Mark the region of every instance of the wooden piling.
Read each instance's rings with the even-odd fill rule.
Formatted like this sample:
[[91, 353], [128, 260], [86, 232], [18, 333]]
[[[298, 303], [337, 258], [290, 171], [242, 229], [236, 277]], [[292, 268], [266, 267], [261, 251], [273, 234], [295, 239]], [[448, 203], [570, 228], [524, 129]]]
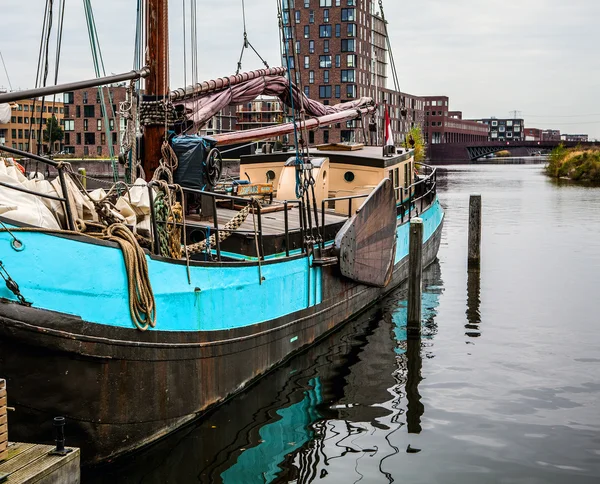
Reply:
[[468, 266], [469, 270], [479, 270], [480, 266], [481, 248], [481, 222], [482, 218], [481, 213], [482, 206], [481, 195], [470, 195], [469, 212], [468, 243]]
[[82, 183], [84, 188], [87, 189], [87, 184], [86, 169], [84, 168], [78, 168], [78, 173], [81, 177], [81, 181]]
[[7, 448], [8, 446], [8, 435], [7, 412], [7, 398], [6, 383], [4, 379], [0, 379], [0, 462], [7, 459], [8, 454]]
[[420, 334], [421, 330], [422, 281], [422, 258], [423, 236], [423, 222], [421, 218], [413, 218], [410, 223], [409, 248], [408, 312], [407, 329], [408, 334]]

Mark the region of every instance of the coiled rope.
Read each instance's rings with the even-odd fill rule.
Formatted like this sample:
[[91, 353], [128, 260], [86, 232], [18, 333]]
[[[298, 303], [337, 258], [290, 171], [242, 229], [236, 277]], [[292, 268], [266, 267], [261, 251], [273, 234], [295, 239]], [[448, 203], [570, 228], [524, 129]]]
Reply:
[[[150, 327], [154, 328], [156, 324], [156, 307], [154, 295], [151, 285], [146, 257], [135, 236], [125, 225], [117, 223], [105, 228], [101, 231], [86, 233], [62, 229], [50, 229], [35, 227], [17, 227], [9, 229], [5, 227], [0, 228], [0, 233], [8, 232], [15, 239], [15, 233], [39, 233], [63, 235], [74, 235], [113, 241], [119, 245], [123, 255], [128, 283], [129, 307], [132, 321], [139, 330], [144, 331]], [[83, 224], [81, 228], [91, 228], [99, 230], [98, 224]]]

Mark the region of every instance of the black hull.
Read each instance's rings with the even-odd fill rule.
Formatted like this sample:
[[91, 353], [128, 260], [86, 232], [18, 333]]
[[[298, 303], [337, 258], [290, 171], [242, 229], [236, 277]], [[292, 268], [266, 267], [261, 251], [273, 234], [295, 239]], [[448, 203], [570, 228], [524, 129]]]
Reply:
[[[61, 415], [67, 417], [67, 444], [81, 447], [83, 464], [93, 464], [112, 459], [158, 439], [195, 418], [239, 391], [280, 363], [366, 309], [404, 281], [408, 275], [408, 257], [395, 266], [390, 284], [384, 289], [359, 285], [341, 277], [337, 266], [323, 267], [323, 304], [254, 326], [227, 331], [199, 332], [146, 332], [87, 323], [71, 316], [29, 308], [6, 302], [0, 304], [0, 375], [8, 381], [9, 404], [17, 409], [10, 415], [9, 430], [11, 440], [40, 442], [52, 440], [52, 418]], [[441, 238], [442, 223], [424, 246], [424, 267], [435, 261]]]

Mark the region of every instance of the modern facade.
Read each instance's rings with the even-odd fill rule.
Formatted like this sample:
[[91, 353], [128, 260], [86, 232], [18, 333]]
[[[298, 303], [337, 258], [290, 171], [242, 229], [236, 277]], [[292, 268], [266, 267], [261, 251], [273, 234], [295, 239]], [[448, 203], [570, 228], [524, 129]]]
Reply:
[[[119, 155], [121, 141], [125, 128], [125, 120], [119, 117], [119, 105], [126, 100], [126, 85], [112, 85], [101, 91], [103, 95], [95, 88], [77, 90], [64, 93], [64, 151], [76, 157], [87, 157], [106, 158], [110, 157], [110, 145], [113, 146], [115, 156]], [[105, 119], [102, 101], [104, 96], [104, 104], [108, 112], [108, 127]]]
[[24, 151], [37, 153], [38, 149], [38, 141], [41, 140], [40, 153], [46, 154], [51, 151], [55, 153], [61, 151], [61, 142], [58, 140], [54, 141], [52, 146], [48, 146], [48, 142], [44, 141], [44, 132], [46, 131], [48, 119], [55, 115], [59, 125], [64, 128], [63, 124], [64, 108], [63, 103], [50, 99], [46, 99], [43, 103], [41, 99], [20, 101], [12, 105], [12, 114], [10, 122], [5, 124], [0, 124], [0, 145], [4, 145]]
[[488, 137], [488, 127], [484, 124], [476, 121], [462, 120], [462, 111], [449, 111], [449, 96], [424, 96], [425, 115], [424, 132], [426, 144], [459, 143], [468, 142], [487, 141]]
[[493, 117], [477, 120], [478, 122], [486, 124], [489, 128], [488, 141], [524, 141], [525, 136], [524, 119], [501, 119]]
[[316, 99], [325, 104], [335, 104], [354, 100], [363, 97], [371, 97], [381, 104], [376, 115], [376, 132], [369, 132], [370, 119], [348, 121], [342, 124], [323, 126], [319, 130], [309, 132], [309, 144], [316, 144], [345, 141], [368, 142], [376, 135], [380, 141], [383, 129], [384, 109], [383, 102], [387, 103], [397, 144], [401, 142], [407, 130], [416, 125], [423, 126], [423, 102], [421, 98], [387, 89], [388, 57], [384, 22], [377, 12], [378, 4], [373, 0], [284, 0], [284, 21], [283, 66], [290, 65], [292, 76], [308, 97]]
[[588, 142], [588, 135], [586, 134], [561, 134], [561, 141], [582, 142]]

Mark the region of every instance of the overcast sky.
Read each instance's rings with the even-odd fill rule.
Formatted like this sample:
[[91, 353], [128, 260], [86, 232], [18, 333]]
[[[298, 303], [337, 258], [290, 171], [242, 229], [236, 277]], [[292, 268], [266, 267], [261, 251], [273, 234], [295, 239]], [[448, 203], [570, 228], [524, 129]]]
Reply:
[[[556, 128], [565, 133], [589, 133], [591, 137], [600, 139], [600, 7], [600, 0], [505, 0], [498, 2], [487, 0], [383, 0], [402, 90], [416, 95], [449, 95], [451, 110], [462, 110], [466, 118], [512, 116], [509, 111], [518, 110], [525, 119], [527, 127]], [[196, 0], [198, 5], [199, 76], [202, 80], [235, 73], [243, 36], [241, 0]], [[14, 89], [34, 87], [40, 36], [45, 0], [2, 0], [0, 47]], [[124, 72], [132, 69], [136, 0], [95, 0], [93, 4], [107, 72]], [[67, 0], [63, 49], [59, 82], [63, 82], [94, 77], [82, 4], [81, 0]], [[275, 0], [245, 0], [249, 39], [261, 55], [272, 65], [280, 64]], [[171, 5], [171, 87], [183, 85], [182, 0], [172, 0]], [[248, 49], [244, 56], [243, 70], [263, 67], [254, 53]], [[0, 86], [8, 86], [6, 75], [0, 65]]]

